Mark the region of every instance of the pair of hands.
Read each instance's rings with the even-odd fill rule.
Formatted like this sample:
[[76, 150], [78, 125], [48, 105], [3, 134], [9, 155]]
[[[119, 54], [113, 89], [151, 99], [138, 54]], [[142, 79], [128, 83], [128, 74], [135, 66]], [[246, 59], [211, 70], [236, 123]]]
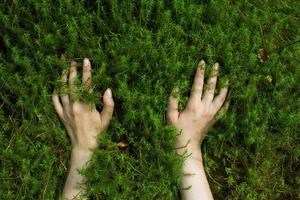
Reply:
[[[177, 129], [181, 133], [178, 137], [176, 147], [178, 154], [182, 155], [187, 152], [193, 154], [184, 164], [182, 170], [183, 174], [187, 174], [192, 173], [196, 175], [192, 177], [188, 176], [183, 178], [181, 184], [183, 188], [193, 185], [192, 190], [186, 191], [182, 191], [182, 200], [188, 199], [190, 200], [197, 199], [213, 199], [203, 167], [202, 160], [202, 155], [199, 146], [202, 142], [209, 128], [213, 125], [216, 120], [215, 115], [222, 107], [227, 110], [229, 103], [224, 103], [228, 89], [226, 85], [215, 98], [214, 93], [216, 87], [219, 64], [213, 64], [211, 76], [208, 82], [208, 89], [206, 89], [202, 97], [204, 81], [205, 65], [203, 59], [199, 64], [194, 78], [193, 89], [185, 109], [180, 113], [178, 106], [179, 98], [172, 95], [169, 98], [167, 113], [168, 122]], [[56, 111], [68, 132], [73, 147], [71, 155], [70, 169], [62, 195], [64, 199], [73, 199], [81, 195], [85, 188], [85, 184], [82, 187], [78, 186], [84, 182], [84, 178], [77, 170], [82, 167], [90, 160], [93, 150], [98, 147], [97, 135], [106, 130], [112, 117], [114, 106], [114, 101], [112, 96], [112, 92], [108, 87], [103, 96], [104, 107], [101, 113], [96, 110], [95, 105], [90, 105], [77, 100], [74, 92], [77, 79], [77, 63], [72, 60], [70, 69], [63, 71], [61, 79], [64, 86], [68, 85], [70, 92], [59, 96], [54, 92], [52, 99]], [[90, 92], [92, 92], [91, 73], [91, 62], [85, 57], [83, 64], [82, 85]], [[173, 93], [179, 92], [176, 88]]]
[[[199, 149], [199, 146], [202, 142], [208, 130], [216, 121], [215, 114], [221, 109], [228, 110], [229, 102], [224, 103], [228, 90], [228, 86], [223, 87], [215, 98], [214, 93], [216, 87], [219, 64], [213, 64], [211, 76], [208, 82], [208, 88], [203, 92], [205, 68], [205, 63], [202, 59], [199, 64], [195, 75], [192, 92], [185, 109], [181, 112], [179, 112], [178, 104], [179, 98], [172, 95], [169, 98], [167, 117], [169, 123], [182, 133], [177, 138], [177, 151], [180, 155], [187, 148], [193, 150]], [[114, 106], [114, 101], [112, 96], [112, 92], [108, 87], [103, 96], [104, 107], [101, 113], [97, 111], [95, 107], [79, 101], [74, 100], [74, 94], [64, 94], [60, 96], [54, 93], [52, 97], [53, 103], [56, 111], [67, 130], [69, 136], [73, 147], [84, 151], [88, 150], [92, 150], [98, 147], [97, 135], [106, 130], [112, 117]], [[69, 88], [74, 89], [77, 76], [77, 63], [72, 60], [70, 69], [63, 71], [61, 79], [62, 83], [66, 85], [68, 83]], [[83, 65], [82, 83], [91, 93], [91, 64], [88, 58], [84, 58]], [[176, 88], [173, 93], [179, 92]]]

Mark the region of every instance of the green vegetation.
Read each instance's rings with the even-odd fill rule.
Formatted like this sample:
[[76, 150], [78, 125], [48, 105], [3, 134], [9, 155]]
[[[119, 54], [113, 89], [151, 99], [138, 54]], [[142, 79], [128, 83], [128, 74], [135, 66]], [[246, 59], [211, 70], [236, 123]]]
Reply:
[[[210, 130], [203, 147], [206, 170], [215, 199], [272, 200], [299, 199], [300, 177], [300, 85], [300, 44], [300, 2], [293, 0], [255, 0], [251, 1], [209, 0], [198, 1], [194, 0], [131, 0], [123, 1], [111, 0], [79, 1], [71, 0], [39, 1], [1, 0], [0, 6], [0, 196], [2, 200], [24, 199], [58, 199], [66, 177], [71, 146], [64, 128], [54, 110], [51, 100], [51, 91], [59, 86], [60, 72], [67, 66], [58, 59], [63, 52], [68, 59], [74, 59], [81, 63], [84, 57], [91, 57], [96, 95], [86, 99], [94, 102], [101, 108], [101, 95], [107, 87], [112, 88], [116, 104], [113, 120], [107, 132], [103, 135], [101, 147], [96, 151], [89, 169], [82, 171], [88, 178], [88, 193], [92, 199], [178, 199], [181, 162], [173, 150], [176, 132], [166, 125], [165, 114], [168, 96], [175, 85], [179, 85], [182, 94], [181, 105], [186, 103], [197, 62], [202, 58], [211, 64], [217, 61], [221, 66], [221, 80], [230, 79], [231, 105], [227, 114]], [[121, 148], [118, 142], [123, 142], [129, 146]]]

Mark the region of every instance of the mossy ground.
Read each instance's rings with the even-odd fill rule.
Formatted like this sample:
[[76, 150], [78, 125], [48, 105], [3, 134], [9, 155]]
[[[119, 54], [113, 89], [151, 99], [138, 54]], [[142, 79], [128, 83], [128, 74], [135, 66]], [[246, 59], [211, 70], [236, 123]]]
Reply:
[[[69, 139], [52, 106], [51, 95], [53, 89], [59, 87], [59, 77], [62, 69], [68, 67], [59, 60], [61, 52], [80, 63], [85, 56], [92, 60], [96, 96], [87, 99], [95, 102], [101, 108], [101, 95], [107, 87], [112, 88], [116, 106], [113, 119], [107, 132], [103, 135], [101, 147], [95, 152], [90, 169], [82, 171], [88, 178], [88, 193], [92, 199], [178, 199], [178, 185], [180, 178], [180, 160], [173, 150], [175, 134], [174, 130], [166, 125], [165, 114], [168, 96], [175, 85], [179, 86], [182, 94], [181, 105], [186, 103], [197, 62], [202, 58], [212, 65], [216, 61], [221, 64], [221, 80], [230, 79], [231, 105], [227, 114], [210, 130], [202, 148], [206, 171], [215, 199], [274, 200], [299, 199], [300, 177], [299, 146], [300, 98], [300, 53], [299, 40], [300, 2], [294, 0], [212, 1], [181, 0], [171, 1], [137, 0], [119, 1], [115, 0], [77, 1], [68, 0], [42, 1], [1, 0], [0, 5], [0, 160], [0, 199], [6, 200], [15, 199], [57, 199], [62, 189], [67, 173], [69, 155], [71, 147]], [[125, 148], [118, 148], [119, 141], [129, 145]]]

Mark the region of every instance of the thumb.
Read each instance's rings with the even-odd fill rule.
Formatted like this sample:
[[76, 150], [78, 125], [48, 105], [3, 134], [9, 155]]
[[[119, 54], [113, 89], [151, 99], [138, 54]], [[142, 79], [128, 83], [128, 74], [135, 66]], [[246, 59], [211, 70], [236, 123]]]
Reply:
[[178, 92], [179, 94], [179, 89], [180, 88], [176, 87], [172, 90], [172, 93], [169, 98], [167, 110], [167, 114], [168, 122], [172, 124], [175, 124], [177, 122], [179, 114], [179, 108], [178, 110], [179, 104], [179, 97]]

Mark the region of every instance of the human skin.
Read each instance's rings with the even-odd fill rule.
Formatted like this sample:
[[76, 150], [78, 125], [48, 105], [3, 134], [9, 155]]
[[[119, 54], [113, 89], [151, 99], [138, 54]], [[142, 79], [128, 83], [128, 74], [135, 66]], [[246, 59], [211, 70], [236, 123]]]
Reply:
[[[80, 174], [78, 170], [86, 166], [91, 158], [92, 156], [93, 150], [97, 148], [99, 144], [97, 140], [98, 135], [106, 130], [112, 117], [114, 106], [114, 102], [111, 91], [108, 87], [103, 96], [104, 107], [101, 113], [96, 110], [95, 106], [76, 100], [74, 93], [64, 94], [59, 96], [54, 91], [52, 98], [55, 109], [60, 119], [64, 125], [71, 140], [72, 146], [71, 158], [69, 171], [63, 191], [62, 196], [63, 199], [84, 199], [82, 195], [85, 189], [84, 182], [84, 177]], [[61, 80], [63, 84], [73, 90], [76, 89], [74, 83], [77, 78], [77, 63], [72, 60], [70, 69], [63, 71]], [[91, 81], [91, 64], [88, 58], [84, 58], [83, 64], [82, 85], [90, 92], [92, 92]], [[62, 58], [64, 60], [63, 55]]]
[[[201, 148], [202, 141], [206, 135], [208, 130], [216, 121], [216, 115], [218, 112], [227, 111], [229, 104], [229, 100], [224, 103], [228, 90], [228, 85], [222, 88], [217, 96], [214, 97], [214, 92], [216, 87], [219, 64], [215, 63], [212, 68], [212, 72], [208, 83], [208, 87], [202, 96], [203, 90], [205, 67], [205, 63], [202, 59], [198, 65], [193, 84], [193, 88], [185, 109], [181, 112], [179, 111], [178, 106], [179, 98], [173, 95], [169, 96], [169, 100], [167, 114], [167, 118], [169, 123], [176, 128], [179, 133], [177, 140], [176, 147], [177, 153], [182, 156], [187, 155], [188, 157], [184, 160], [182, 169], [183, 177], [181, 181], [181, 200], [211, 200], [213, 197], [204, 169]], [[174, 89], [173, 93], [178, 92], [178, 89]]]

